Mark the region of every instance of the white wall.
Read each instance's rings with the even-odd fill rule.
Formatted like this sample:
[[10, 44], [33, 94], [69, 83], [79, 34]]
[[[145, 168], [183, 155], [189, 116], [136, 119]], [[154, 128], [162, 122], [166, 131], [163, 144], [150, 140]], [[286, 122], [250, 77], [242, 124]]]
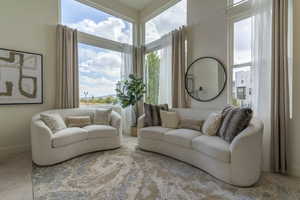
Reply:
[[[227, 62], [227, 33], [226, 16], [226, 12], [227, 0], [188, 0], [188, 16], [187, 21], [188, 21], [190, 41], [189, 48], [189, 63], [199, 57], [208, 56], [215, 57], [222, 61], [226, 68]], [[227, 87], [224, 91], [217, 99], [210, 102], [202, 103], [192, 100], [192, 107], [199, 108], [217, 109], [221, 109], [227, 102]]]
[[11, 152], [22, 151], [29, 149], [30, 139], [30, 122], [32, 115], [40, 111], [49, 109], [53, 107], [55, 99], [54, 93], [55, 83], [55, 33], [55, 28], [58, 21], [58, 0], [28, 0], [24, 1], [16, 0], [1, 0], [0, 13], [1, 17], [0, 18], [0, 48], [4, 48], [39, 53], [43, 54], [44, 58], [44, 105], [15, 105], [10, 106], [0, 105], [0, 158]]
[[290, 128], [288, 144], [289, 149], [289, 173], [300, 177], [300, 103], [299, 105], [300, 99], [300, 70], [300, 21], [297, 19], [300, 19], [300, 1], [294, 0], [295, 4], [294, 5], [294, 56], [293, 79], [293, 117], [290, 123]]

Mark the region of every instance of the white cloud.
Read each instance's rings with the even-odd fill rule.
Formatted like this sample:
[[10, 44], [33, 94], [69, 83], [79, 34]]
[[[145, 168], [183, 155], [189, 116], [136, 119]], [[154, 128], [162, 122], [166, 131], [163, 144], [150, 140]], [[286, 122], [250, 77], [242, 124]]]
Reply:
[[186, 0], [182, 0], [182, 1], [178, 3], [172, 7], [168, 9], [159, 15], [152, 19], [146, 23], [146, 41], [147, 43], [155, 40], [158, 39], [164, 35], [179, 27], [183, 25], [186, 25], [187, 17], [187, 10], [186, 6], [187, 4]]
[[114, 94], [115, 92], [116, 81], [112, 81], [103, 77], [95, 78], [90, 77], [82, 75], [80, 77], [80, 94], [83, 98], [84, 91], [87, 91], [88, 93], [88, 97], [93, 97], [91, 96], [97, 97], [109, 95]]
[[105, 20], [101, 21], [97, 23], [94, 21], [90, 19], [85, 19], [77, 23], [67, 25], [69, 26], [83, 32], [87, 33], [101, 37], [112, 40], [124, 43], [130, 43], [132, 42], [132, 38], [131, 29], [127, 30], [124, 20], [114, 17], [109, 17]]
[[79, 48], [79, 57], [80, 59], [79, 64], [79, 68], [80, 72], [92, 73], [96, 73], [100, 75], [103, 75], [111, 77], [113, 79], [119, 79], [120, 77], [120, 69], [122, 62], [121, 53], [117, 52], [104, 50], [102, 51], [97, 52], [91, 49], [87, 48]]
[[120, 78], [120, 74], [121, 66], [122, 62], [121, 53], [113, 51], [106, 50], [99, 48], [92, 47], [85, 45], [79, 45], [79, 60], [80, 82], [80, 94], [82, 98], [84, 95], [84, 91], [88, 91], [88, 97], [94, 96], [95, 97], [104, 96], [108, 95], [115, 94], [115, 89], [116, 83]]

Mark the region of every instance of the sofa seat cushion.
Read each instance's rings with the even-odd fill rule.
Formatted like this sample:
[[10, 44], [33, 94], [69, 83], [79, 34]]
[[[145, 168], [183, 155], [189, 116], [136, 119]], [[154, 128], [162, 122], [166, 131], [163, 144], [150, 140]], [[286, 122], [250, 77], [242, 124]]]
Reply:
[[67, 146], [68, 145], [82, 141], [87, 139], [88, 135], [88, 133], [85, 129], [79, 128], [75, 128], [75, 127], [73, 128], [67, 128], [59, 131], [54, 134], [52, 140], [52, 145], [54, 148], [59, 147]]
[[140, 129], [139, 133], [139, 137], [144, 138], [152, 139], [156, 140], [160, 140], [163, 139], [164, 134], [168, 131], [173, 130], [173, 129], [168, 128], [164, 128], [160, 126], [150, 126], [152, 127], [148, 127]]
[[221, 138], [217, 136], [211, 136], [203, 135], [192, 140], [192, 148], [195, 150], [205, 154], [211, 157], [223, 162], [230, 163], [230, 144], [225, 141]]
[[165, 133], [164, 137], [164, 141], [165, 141], [169, 143], [179, 145], [183, 147], [190, 148], [192, 148], [192, 140], [197, 137], [198, 137], [203, 134], [201, 132], [189, 129], [174, 129], [176, 130], [171, 130]]
[[88, 131], [88, 139], [95, 138], [105, 138], [116, 137], [118, 136], [118, 132], [117, 129], [111, 126], [105, 125], [89, 125], [82, 128]]

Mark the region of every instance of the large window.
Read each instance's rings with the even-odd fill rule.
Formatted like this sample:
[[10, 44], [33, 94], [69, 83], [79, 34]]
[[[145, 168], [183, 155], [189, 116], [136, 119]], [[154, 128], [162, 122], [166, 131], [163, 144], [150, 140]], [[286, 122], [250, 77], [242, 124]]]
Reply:
[[133, 24], [123, 19], [111, 15], [93, 7], [86, 5], [75, 0], [61, 0], [61, 17], [62, 24], [66, 25], [79, 31], [79, 35], [78, 38], [79, 42], [78, 46], [80, 91], [80, 100], [81, 106], [97, 105], [104, 104], [116, 104], [116, 95], [115, 90], [117, 81], [119, 81], [121, 76], [122, 54], [125, 44], [132, 44], [133, 30]]
[[164, 35], [176, 29], [181, 26], [186, 25], [187, 21], [187, 0], [181, 0], [181, 1], [166, 10], [157, 16], [150, 20], [146, 22], [145, 27], [145, 43], [147, 44], [156, 40], [160, 38]]
[[146, 51], [144, 67], [144, 72], [145, 82], [147, 87], [147, 91], [145, 99], [146, 103], [156, 104], [167, 103], [171, 105], [170, 99], [171, 93], [171, 65], [171, 56], [170, 51], [171, 42], [170, 37], [165, 35], [172, 31], [186, 24], [187, 14], [186, 12], [187, 2], [186, 0], [182, 0], [177, 3], [150, 20], [145, 23], [145, 46]]
[[251, 32], [252, 24], [252, 17], [247, 17], [249, 18], [244, 18], [233, 22], [233, 59], [231, 75], [232, 79], [232, 103], [238, 106], [247, 107], [252, 107], [251, 94], [251, 89], [252, 85], [251, 76], [251, 67], [252, 63], [251, 58], [252, 60], [251, 51], [251, 43], [252, 36], [251, 38], [252, 30]]
[[121, 53], [114, 51], [100, 48], [80, 43], [78, 47], [79, 63], [80, 94], [80, 101], [82, 105], [108, 104], [112, 104], [116, 103], [116, 95], [115, 91], [116, 83], [120, 80], [121, 60]]

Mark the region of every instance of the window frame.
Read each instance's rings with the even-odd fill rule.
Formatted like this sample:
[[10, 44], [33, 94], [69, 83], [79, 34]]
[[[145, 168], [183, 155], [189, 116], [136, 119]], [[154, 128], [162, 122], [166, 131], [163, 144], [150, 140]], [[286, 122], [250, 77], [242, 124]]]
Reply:
[[[124, 46], [126, 45], [130, 45], [134, 46], [137, 45], [137, 40], [138, 30], [137, 21], [131, 18], [125, 16], [117, 12], [110, 9], [108, 9], [96, 3], [86, 0], [73, 0], [85, 5], [96, 9], [100, 11], [121, 19], [126, 21], [132, 24], [132, 44], [127, 44], [116, 41], [115, 41], [98, 36], [93, 35], [79, 31], [78, 32], [78, 43], [82, 43], [93, 46], [105, 49], [113, 50], [114, 51], [123, 52]], [[59, 4], [59, 22], [61, 25], [62, 21], [62, 10], [61, 6], [62, 4], [62, 0], [58, 0]]]
[[[138, 43], [138, 24], [136, 20], [130, 18], [110, 9], [108, 9], [96, 3], [94, 3], [88, 0], [73, 0], [85, 5], [96, 9], [100, 11], [121, 19], [126, 21], [132, 24], [132, 44], [123, 43], [116, 41], [115, 41], [98, 36], [89, 34], [90, 33], [85, 33], [78, 30], [78, 41], [77, 45], [80, 43], [94, 47], [95, 47], [112, 51], [120, 52], [124, 52], [124, 48], [129, 45], [132, 46], [136, 46]], [[57, 0], [59, 5], [58, 19], [60, 24], [62, 23], [62, 0]], [[80, 96], [80, 92], [79, 90], [79, 94]]]
[[240, 68], [250, 66], [250, 68], [253, 64], [252, 61], [245, 63], [238, 64], [234, 64], [234, 25], [235, 23], [248, 18], [253, 17], [252, 13], [251, 12], [251, 1], [249, 0], [245, 0], [241, 2], [236, 5], [232, 5], [233, 1], [234, 0], [228, 0], [228, 5], [230, 6], [227, 10], [227, 25], [228, 35], [227, 42], [228, 40], [227, 49], [227, 63], [229, 67], [227, 69], [228, 76], [227, 99], [227, 103], [232, 105], [233, 101], [233, 70], [236, 68]]
[[[143, 17], [140, 22], [140, 28], [139, 26], [140, 36], [140, 43], [143, 49], [142, 64], [143, 73], [143, 77], [145, 84], [147, 81], [147, 77], [146, 73], [147, 73], [146, 65], [145, 60], [146, 62], [145, 56], [150, 53], [153, 52], [158, 51], [164, 48], [165, 46], [162, 41], [163, 41], [166, 36], [167, 38], [169, 33], [168, 33], [162, 36], [158, 39], [153, 41], [146, 44], [146, 23], [154, 18], [158, 16], [181, 1], [183, 0], [171, 0], [166, 4], [148, 15]], [[188, 10], [188, 0], [186, 0], [186, 6]], [[186, 24], [188, 24], [188, 15], [186, 18]], [[145, 94], [144, 101], [146, 97], [146, 95]]]

